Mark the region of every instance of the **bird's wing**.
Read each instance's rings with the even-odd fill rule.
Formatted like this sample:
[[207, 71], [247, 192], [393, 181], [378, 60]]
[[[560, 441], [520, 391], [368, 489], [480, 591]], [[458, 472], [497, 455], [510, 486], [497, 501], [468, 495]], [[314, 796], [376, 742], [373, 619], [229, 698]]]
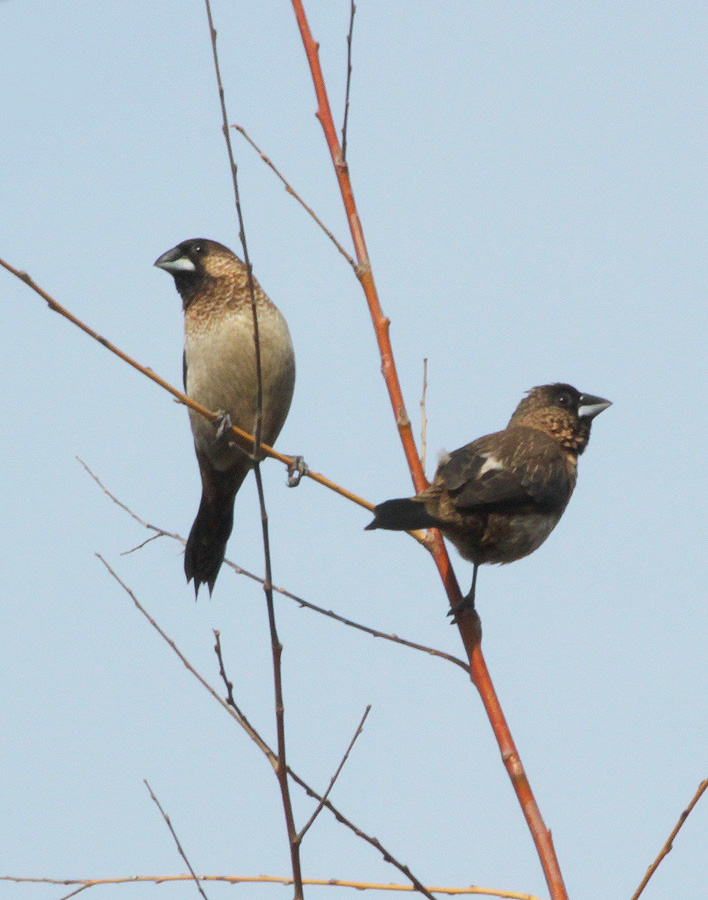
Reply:
[[440, 466], [437, 473], [457, 507], [466, 509], [494, 504], [533, 502], [551, 506], [564, 505], [570, 497], [574, 484], [569, 475], [561, 449], [550, 437], [535, 429], [519, 427], [483, 437], [453, 452]]
[[183, 353], [183, 382], [185, 393], [187, 389], [187, 369], [186, 350]]

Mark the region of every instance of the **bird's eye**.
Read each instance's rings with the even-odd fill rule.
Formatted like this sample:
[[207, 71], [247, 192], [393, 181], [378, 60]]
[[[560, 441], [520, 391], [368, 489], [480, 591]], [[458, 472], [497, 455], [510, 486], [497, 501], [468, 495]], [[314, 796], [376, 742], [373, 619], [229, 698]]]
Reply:
[[571, 403], [571, 399], [569, 394], [564, 392], [558, 396], [557, 402], [559, 406], [568, 407]]
[[203, 251], [203, 245], [199, 244], [195, 244], [193, 248], [195, 253], [201, 254]]

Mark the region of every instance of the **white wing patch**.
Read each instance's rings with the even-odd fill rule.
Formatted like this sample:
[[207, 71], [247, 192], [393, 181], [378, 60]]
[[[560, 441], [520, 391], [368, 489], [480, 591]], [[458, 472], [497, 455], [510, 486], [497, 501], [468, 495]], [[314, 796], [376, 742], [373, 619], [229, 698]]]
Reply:
[[481, 476], [490, 471], [497, 470], [501, 470], [507, 467], [501, 462], [491, 453], [484, 453], [479, 455], [481, 455], [485, 458], [485, 462], [483, 463], [478, 472], [478, 476]]

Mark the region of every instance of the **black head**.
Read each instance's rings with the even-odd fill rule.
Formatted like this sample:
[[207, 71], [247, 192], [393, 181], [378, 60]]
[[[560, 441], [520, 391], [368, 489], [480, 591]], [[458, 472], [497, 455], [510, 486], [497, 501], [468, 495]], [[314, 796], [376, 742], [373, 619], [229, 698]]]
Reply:
[[601, 397], [581, 393], [569, 384], [557, 383], [534, 387], [519, 404], [510, 421], [509, 425], [522, 425], [538, 428], [552, 435], [568, 448], [581, 454], [588, 442], [592, 419], [610, 406], [611, 402]]
[[184, 241], [164, 253], [155, 261], [154, 265], [168, 272], [174, 277], [176, 287], [188, 306], [188, 296], [201, 289], [210, 281], [233, 269], [234, 265], [238, 266], [242, 265], [236, 256], [225, 246], [215, 241], [202, 238], [197, 238]]

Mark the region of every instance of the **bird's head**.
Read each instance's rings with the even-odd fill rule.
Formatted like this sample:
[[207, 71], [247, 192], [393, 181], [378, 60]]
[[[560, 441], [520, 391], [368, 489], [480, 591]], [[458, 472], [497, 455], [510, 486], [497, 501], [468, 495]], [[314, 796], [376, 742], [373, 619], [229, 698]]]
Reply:
[[154, 265], [170, 273], [174, 278], [177, 289], [182, 297], [185, 310], [196, 295], [208, 288], [212, 282], [228, 277], [232, 279], [235, 274], [246, 277], [244, 264], [229, 248], [213, 240], [197, 238], [184, 241], [164, 253], [155, 261]]
[[569, 384], [556, 383], [532, 388], [522, 400], [513, 414], [509, 424], [536, 428], [549, 434], [571, 452], [579, 454], [583, 452], [588, 443], [592, 421], [597, 415], [610, 406], [611, 402], [601, 397], [581, 393]]

